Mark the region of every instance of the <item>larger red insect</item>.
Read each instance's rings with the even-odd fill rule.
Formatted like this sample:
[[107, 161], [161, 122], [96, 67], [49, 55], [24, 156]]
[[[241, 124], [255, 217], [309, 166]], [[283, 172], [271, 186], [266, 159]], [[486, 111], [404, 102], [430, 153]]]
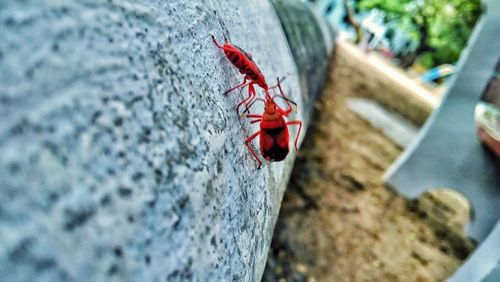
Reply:
[[[275, 96], [266, 95], [266, 100], [258, 98], [254, 101], [265, 101], [265, 109], [263, 115], [252, 114], [248, 114], [246, 118], [255, 118], [250, 122], [253, 123], [260, 122], [260, 130], [251, 135], [245, 140], [245, 144], [254, 158], [256, 159], [259, 164], [258, 168], [260, 168], [262, 163], [255, 152], [249, 144], [252, 140], [258, 136], [260, 137], [260, 150], [263, 157], [268, 161], [273, 162], [285, 159], [289, 151], [289, 138], [288, 125], [299, 125], [298, 133], [295, 139], [295, 150], [298, 151], [298, 140], [300, 135], [302, 124], [301, 120], [286, 121], [284, 117], [288, 117], [292, 109], [290, 102], [294, 103], [287, 98], [286, 98], [282, 90], [279, 79], [277, 85], [282, 96]], [[275, 97], [279, 97], [284, 99], [287, 105], [287, 109], [283, 110], [274, 101]]]
[[[249, 93], [248, 97], [241, 101], [237, 106], [237, 112], [239, 112], [239, 107], [244, 104], [247, 106], [251, 103], [256, 96], [254, 85], [255, 84], [263, 88], [267, 97], [269, 88], [264, 76], [256, 64], [253, 60], [251, 55], [243, 50], [237, 46], [230, 43], [226, 42], [222, 46], [218, 43], [213, 35], [211, 35], [214, 44], [220, 49], [222, 49], [225, 55], [229, 60], [240, 72], [240, 73], [245, 75], [243, 82], [226, 91], [225, 95], [234, 90], [240, 88], [242, 88], [248, 85], [249, 87]], [[247, 79], [249, 81], [247, 84]]]

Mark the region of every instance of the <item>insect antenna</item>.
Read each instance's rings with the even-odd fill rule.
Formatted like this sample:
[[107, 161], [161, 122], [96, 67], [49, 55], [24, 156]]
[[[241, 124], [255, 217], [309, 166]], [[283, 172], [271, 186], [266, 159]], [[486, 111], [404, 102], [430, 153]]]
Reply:
[[278, 76], [277, 80], [277, 84], [268, 88], [269, 89], [273, 89], [279, 86], [279, 84], [285, 80], [287, 76], [284, 76], [280, 78]]
[[274, 97], [273, 95], [273, 100], [276, 98], [280, 98], [285, 100], [295, 105], [296, 107], [297, 105], [297, 103], [290, 99], [282, 96], [276, 95]]
[[273, 98], [273, 102], [275, 98], [280, 98], [291, 103], [295, 106], [295, 112], [297, 112], [298, 107], [297, 103], [290, 99], [282, 96], [276, 95], [274, 96], [273, 96], [272, 100]]
[[249, 106], [246, 107], [246, 108], [240, 116], [241, 117], [246, 113], [248, 113], [250, 108], [252, 107], [255, 102], [260, 101], [264, 102], [265, 104], [265, 100], [261, 98], [255, 98], [255, 100], [250, 103]]

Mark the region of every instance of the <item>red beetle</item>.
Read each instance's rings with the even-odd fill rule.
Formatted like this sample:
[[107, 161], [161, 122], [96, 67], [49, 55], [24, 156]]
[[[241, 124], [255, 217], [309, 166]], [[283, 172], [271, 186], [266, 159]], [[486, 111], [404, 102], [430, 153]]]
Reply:
[[[211, 35], [214, 44], [220, 49], [222, 49], [225, 55], [229, 60], [240, 72], [240, 73], [245, 75], [243, 82], [224, 92], [224, 95], [226, 95], [230, 92], [236, 89], [246, 87], [248, 84], [249, 88], [248, 93], [249, 93], [248, 97], [241, 101], [237, 106], [237, 112], [239, 112], [239, 107], [245, 103], [247, 107], [253, 100], [256, 96], [255, 90], [253, 85], [256, 84], [263, 88], [267, 96], [269, 88], [264, 76], [256, 64], [253, 60], [251, 55], [243, 50], [237, 46], [227, 42], [222, 46], [218, 43], [213, 35]], [[246, 83], [248, 79], [250, 82]]]
[[[276, 95], [273, 97], [266, 95], [266, 100], [258, 98], [254, 101], [261, 101], [265, 102], [265, 109], [263, 115], [252, 114], [248, 114], [246, 118], [255, 118], [250, 122], [253, 123], [260, 122], [260, 130], [250, 136], [245, 140], [245, 144], [253, 156], [259, 164], [258, 168], [260, 168], [262, 163], [254, 151], [249, 144], [252, 140], [258, 136], [260, 137], [260, 150], [263, 157], [268, 161], [273, 162], [285, 159], [289, 151], [289, 138], [288, 125], [299, 125], [298, 133], [295, 139], [295, 150], [298, 151], [298, 141], [300, 134], [302, 125], [302, 121], [298, 120], [288, 121], [284, 120], [292, 110], [290, 102], [296, 105], [294, 102], [285, 97], [278, 78], [278, 86], [281, 96]], [[277, 105], [274, 100], [276, 97], [283, 98], [286, 102], [288, 109], [284, 110]], [[253, 105], [253, 102], [247, 109]]]

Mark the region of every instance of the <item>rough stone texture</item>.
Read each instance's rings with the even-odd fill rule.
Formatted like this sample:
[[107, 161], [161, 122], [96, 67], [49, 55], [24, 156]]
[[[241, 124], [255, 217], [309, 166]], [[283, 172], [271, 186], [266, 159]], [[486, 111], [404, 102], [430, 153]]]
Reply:
[[[234, 107], [243, 95], [236, 93], [225, 97], [220, 93], [241, 81], [242, 77], [210, 40], [210, 33], [222, 41], [224, 35], [237, 45], [250, 52], [272, 85], [275, 77], [288, 75], [283, 87], [299, 105], [299, 112], [291, 119], [302, 118], [303, 101], [297, 71], [277, 17], [268, 1], [183, 1], [179, 0], [157, 1], [75, 1], [28, 0], [24, 1], [0, 1], [0, 142], [0, 281], [66, 281], [70, 280], [95, 281], [260, 280], [284, 188], [293, 163], [294, 151], [284, 162], [265, 164], [260, 171], [242, 143], [258, 127], [238, 118]], [[291, 128], [291, 136], [295, 136], [297, 128]]]

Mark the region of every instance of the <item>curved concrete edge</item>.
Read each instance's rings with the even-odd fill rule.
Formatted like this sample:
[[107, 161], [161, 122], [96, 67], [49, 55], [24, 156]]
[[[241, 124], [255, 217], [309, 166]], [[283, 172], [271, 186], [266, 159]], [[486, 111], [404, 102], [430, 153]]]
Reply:
[[468, 235], [480, 242], [485, 239], [500, 218], [500, 210], [498, 206], [500, 199], [500, 168], [499, 161], [483, 149], [477, 138], [474, 120], [474, 109], [493, 70], [499, 55], [500, 45], [500, 37], [496, 36], [500, 33], [500, 1], [488, 1], [486, 11], [475, 29], [467, 47], [464, 51], [459, 61], [457, 73], [439, 108], [433, 113], [420, 132], [418, 137], [396, 162], [389, 169], [384, 176], [384, 181], [400, 193], [410, 197], [417, 197], [426, 190], [437, 187], [450, 187], [465, 195], [471, 203], [474, 210], [473, 222], [467, 231]]
[[326, 46], [327, 57], [329, 57], [333, 54], [335, 47], [335, 41], [337, 36], [337, 32], [333, 27], [320, 12], [316, 9], [309, 3], [307, 3], [309, 8], [313, 14], [316, 20], [315, 20], [318, 24], [323, 36], [324, 42], [325, 48]]
[[493, 230], [468, 260], [449, 278], [448, 282], [460, 282], [483, 281], [498, 281], [499, 276], [493, 277], [499, 274], [498, 267], [500, 264], [500, 220], [496, 225]]
[[[309, 108], [305, 109], [305, 113], [311, 113], [314, 105], [314, 102], [320, 94], [327, 77], [327, 71], [329, 64], [329, 59], [334, 46], [335, 32], [328, 25], [325, 20], [312, 9], [309, 4], [302, 1], [270, 0], [275, 9], [280, 20], [298, 71], [301, 87], [302, 99]], [[307, 120], [311, 117], [306, 114], [305, 119]], [[312, 40], [302, 40], [309, 37]]]

